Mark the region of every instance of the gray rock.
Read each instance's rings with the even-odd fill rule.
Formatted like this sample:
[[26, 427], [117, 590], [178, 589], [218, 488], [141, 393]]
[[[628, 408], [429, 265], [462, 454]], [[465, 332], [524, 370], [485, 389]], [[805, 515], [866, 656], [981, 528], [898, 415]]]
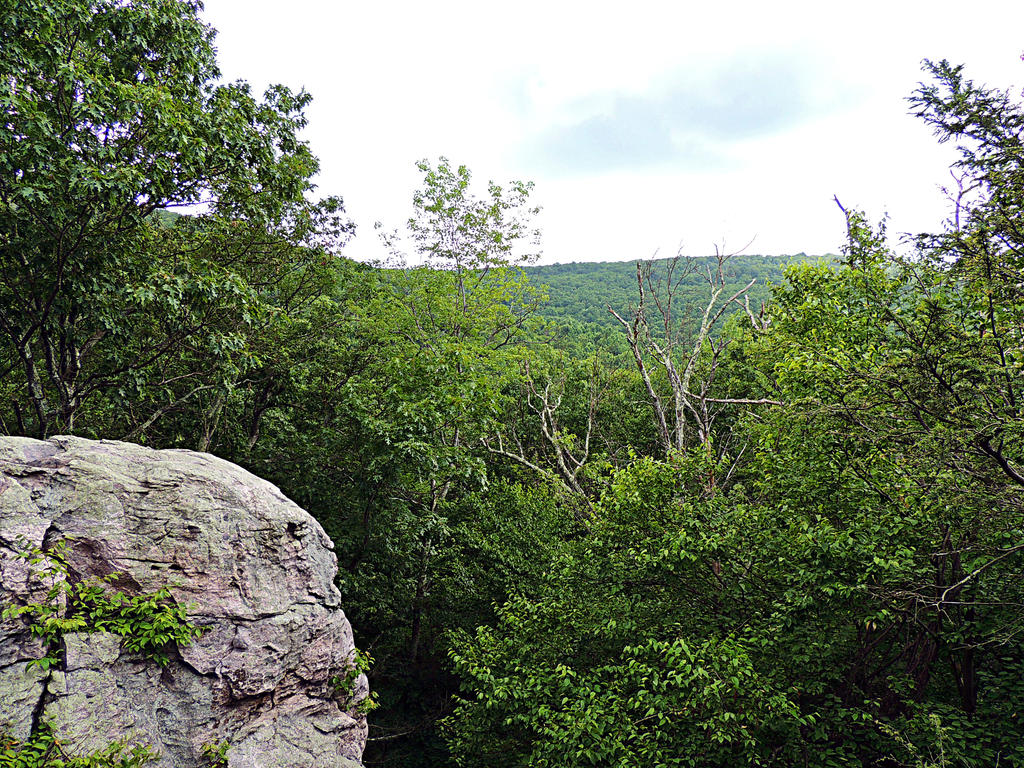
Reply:
[[305, 768], [358, 766], [366, 739], [366, 721], [358, 705], [368, 691], [363, 675], [355, 683], [353, 696], [339, 695], [331, 679], [344, 676], [354, 655], [351, 629], [340, 606], [334, 579], [337, 569], [331, 542], [316, 521], [273, 486], [228, 462], [191, 451], [158, 451], [127, 443], [58, 437], [45, 441], [0, 436], [0, 604], [38, 602], [46, 589], [16, 554], [25, 544], [46, 550], [59, 540], [68, 543], [69, 578], [109, 577], [112, 587], [130, 594], [149, 593], [167, 585], [193, 621], [207, 630], [199, 640], [173, 654], [166, 668], [122, 648], [119, 636], [80, 631], [64, 637], [63, 664], [48, 672], [27, 663], [43, 655], [44, 648], [22, 619], [0, 620], [0, 727], [21, 740], [40, 719], [49, 719], [74, 754], [86, 754], [119, 739], [149, 745], [161, 755], [158, 766], [203, 766], [202, 746], [229, 742], [228, 765], [239, 768]]

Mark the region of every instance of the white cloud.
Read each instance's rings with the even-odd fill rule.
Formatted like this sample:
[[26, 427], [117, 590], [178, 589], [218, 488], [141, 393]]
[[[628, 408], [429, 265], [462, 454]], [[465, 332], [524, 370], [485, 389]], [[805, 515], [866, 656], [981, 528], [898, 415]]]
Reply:
[[964, 61], [974, 79], [1002, 86], [1024, 82], [1020, 31], [1024, 26], [1024, 5], [1001, 1], [905, 3], [870, 1], [850, 6], [812, 2], [667, 3], [523, 2], [508, 4], [465, 2], [339, 4], [319, 1], [207, 0], [206, 18], [218, 29], [222, 68], [228, 78], [246, 78], [258, 88], [273, 81], [308, 89], [315, 95], [306, 136], [321, 159], [320, 187], [323, 194], [341, 194], [361, 230], [348, 252], [357, 257], [378, 255], [371, 222], [397, 226], [408, 216], [412, 191], [419, 184], [414, 161], [444, 155], [471, 168], [479, 180], [533, 179], [542, 205], [546, 260], [637, 258], [672, 251], [681, 240], [689, 252], [706, 252], [723, 238], [736, 247], [757, 234], [751, 252], [821, 252], [838, 248], [844, 231], [831, 195], [876, 215], [890, 211], [893, 231], [935, 228], [945, 210], [937, 186], [945, 181], [950, 149], [936, 147], [925, 128], [907, 116], [905, 99], [921, 76], [920, 60], [927, 57]]

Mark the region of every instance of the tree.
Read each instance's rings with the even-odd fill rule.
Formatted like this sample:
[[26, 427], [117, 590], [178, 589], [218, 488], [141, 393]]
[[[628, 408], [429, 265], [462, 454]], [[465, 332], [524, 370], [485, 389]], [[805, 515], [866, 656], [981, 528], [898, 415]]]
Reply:
[[565, 505], [573, 510], [578, 521], [585, 525], [592, 515], [593, 505], [617, 454], [627, 454], [639, 444], [630, 442], [630, 422], [636, 418], [631, 396], [634, 372], [620, 364], [596, 339], [572, 336], [573, 328], [550, 328], [531, 345], [529, 358], [523, 362], [514, 397], [506, 406], [493, 435], [484, 435], [482, 444], [491, 455], [514, 462], [506, 473], [524, 469], [531, 482], [550, 482], [560, 489]]
[[[716, 256], [703, 260], [678, 257], [668, 262], [662, 275], [655, 271], [653, 262], [637, 263], [636, 272], [638, 299], [629, 319], [610, 306], [609, 310], [625, 331], [627, 342], [647, 392], [660, 445], [664, 454], [685, 449], [694, 443], [710, 454], [712, 450], [712, 427], [724, 404], [752, 404], [745, 400], [713, 398], [711, 392], [720, 358], [729, 342], [729, 338], [714, 332], [729, 311], [744, 310], [754, 328], [764, 328], [763, 312], [755, 316], [747, 296], [756, 279], [734, 289], [729, 286], [728, 263], [735, 255], [716, 249]], [[689, 306], [679, 308], [680, 290], [691, 274], [700, 274], [707, 287], [706, 295]], [[668, 389], [667, 396], [657, 390], [654, 371], [663, 373]]]
[[[495, 501], [486, 491], [494, 481], [480, 451], [481, 436], [492, 432], [518, 377], [525, 348], [521, 345], [541, 297], [516, 268], [535, 235], [526, 222], [532, 214], [526, 184], [487, 185], [485, 198], [475, 195], [467, 168], [454, 168], [444, 159], [435, 167], [422, 163], [423, 184], [413, 197], [413, 208], [404, 239], [396, 232], [384, 234], [394, 262], [358, 274], [338, 300], [343, 322], [324, 327], [319, 354], [292, 372], [292, 383], [264, 418], [268, 425], [254, 451], [261, 465], [285, 469], [277, 480], [322, 521], [337, 543], [346, 608], [359, 638], [378, 660], [371, 679], [384, 704], [374, 722], [370, 753], [408, 766], [443, 747], [434, 727], [449, 705], [451, 680], [446, 669], [444, 629], [450, 623], [470, 625], [511, 587], [506, 577], [492, 579], [485, 599], [467, 596], [474, 588], [465, 575], [475, 569], [465, 553], [481, 546], [500, 549], [499, 534], [488, 532], [490, 514], [474, 516], [487, 504], [514, 516], [536, 514], [540, 531], [551, 504], [515, 490]], [[463, 501], [478, 493], [476, 505]]]
[[912, 102], [942, 137], [964, 144], [953, 217], [944, 231], [917, 239], [914, 253], [900, 257], [857, 211], [846, 212], [849, 241], [842, 263], [794, 267], [774, 293], [768, 329], [746, 341], [745, 360], [761, 366], [754, 384], [770, 386], [778, 405], [741, 414], [734, 426], [752, 447], [730, 484], [704, 484], [712, 457], [700, 452], [674, 453], [665, 461], [640, 460], [618, 474], [598, 505], [595, 525], [564, 555], [541, 590], [505, 603], [493, 624], [458, 636], [452, 654], [465, 688], [447, 732], [461, 765], [774, 765], [837, 766], [1009, 765], [1022, 762], [1024, 559], [1020, 377], [1024, 336], [1019, 207], [1024, 200], [1021, 106], [964, 79], [959, 67], [928, 65], [936, 84], [921, 87]]
[[112, 436], [162, 445], [188, 445], [204, 451], [214, 450], [242, 462], [260, 437], [264, 416], [290, 388], [292, 379], [301, 375], [309, 357], [327, 353], [332, 328], [345, 322], [338, 296], [353, 281], [345, 279], [351, 265], [336, 257], [336, 247], [296, 246], [299, 232], [270, 232], [258, 223], [210, 217], [182, 217], [171, 231], [157, 232], [148, 251], [151, 261], [144, 280], [132, 286], [118, 320], [82, 381], [103, 387], [93, 395], [81, 427]]
[[[41, 436], [76, 429], [76, 417], [92, 395], [117, 383], [95, 371], [127, 317], [134, 317], [145, 299], [179, 290], [164, 277], [196, 250], [196, 242], [169, 242], [150, 216], [176, 206], [201, 205], [221, 220], [259, 223], [265, 232], [280, 232], [313, 215], [303, 197], [318, 164], [306, 145], [297, 138], [309, 96], [275, 86], [258, 102], [244, 83], [219, 85], [211, 32], [198, 18], [199, 3], [188, 0], [144, 0], [128, 3], [111, 0], [5, 1], [0, 8], [0, 329], [4, 342], [0, 360], [5, 380], [17, 372], [20, 381], [11, 419], [18, 431]], [[200, 269], [192, 286], [209, 297], [241, 292], [236, 273], [195, 263]], [[150, 352], [162, 358], [192, 335], [181, 331], [162, 338]], [[145, 353], [137, 362], [116, 368], [120, 375], [134, 376], [153, 358]], [[337, 214], [339, 201], [328, 201], [320, 210]], [[157, 258], [168, 268], [151, 269]], [[154, 252], [152, 238], [163, 240]]]
[[430, 266], [453, 273], [456, 279], [458, 306], [465, 311], [473, 286], [490, 277], [491, 269], [501, 270], [535, 261], [540, 254], [531, 250], [539, 244], [540, 232], [532, 227], [530, 221], [541, 210], [528, 202], [533, 182], [512, 181], [504, 188], [492, 181], [487, 184], [487, 198], [477, 198], [470, 190], [472, 175], [466, 166], [452, 167], [447, 158], [441, 157], [435, 169], [426, 159], [416, 165], [424, 175], [423, 188], [415, 192], [413, 198], [414, 214], [408, 221], [408, 230], [418, 255]]
[[596, 511], [597, 522], [588, 535], [571, 544], [534, 595], [519, 595], [500, 608], [496, 623], [457, 636], [451, 653], [465, 689], [447, 730], [458, 766], [691, 766], [762, 764], [778, 743], [763, 738], [764, 734], [799, 729], [801, 718], [784, 683], [786, 671], [761, 663], [759, 637], [731, 632], [759, 594], [731, 584], [743, 581], [744, 548], [751, 546], [751, 511], [731, 506], [722, 498], [694, 501], [702, 475], [678, 460], [669, 463], [644, 459], [617, 473]]

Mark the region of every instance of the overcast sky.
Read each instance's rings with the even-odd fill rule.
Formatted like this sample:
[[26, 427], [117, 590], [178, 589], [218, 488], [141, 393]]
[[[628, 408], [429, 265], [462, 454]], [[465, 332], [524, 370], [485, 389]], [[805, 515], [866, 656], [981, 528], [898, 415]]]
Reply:
[[226, 79], [247, 79], [259, 92], [270, 82], [308, 90], [314, 96], [305, 137], [321, 160], [318, 193], [342, 196], [359, 229], [346, 251], [353, 258], [382, 257], [372, 223], [398, 228], [411, 213], [411, 197], [420, 180], [415, 161], [443, 156], [472, 170], [475, 182], [533, 180], [546, 263], [627, 259], [711, 252], [716, 244], [763, 254], [836, 252], [845, 228], [832, 196], [877, 218], [888, 212], [891, 232], [937, 230], [947, 210], [942, 192], [953, 151], [937, 145], [927, 129], [909, 114], [905, 98], [922, 78], [922, 58], [965, 63], [972, 79], [1019, 93], [1024, 82], [1024, 2], [1012, 0], [961, 2], [719, 2], [542, 2], [329, 2], [325, 0], [206, 0], [205, 19], [218, 30], [219, 60]]

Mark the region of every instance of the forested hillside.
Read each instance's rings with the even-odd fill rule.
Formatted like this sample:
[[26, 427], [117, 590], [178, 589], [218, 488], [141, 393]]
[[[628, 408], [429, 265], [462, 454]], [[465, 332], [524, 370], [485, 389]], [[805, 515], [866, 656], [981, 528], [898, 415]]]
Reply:
[[[624, 313], [637, 301], [636, 260], [617, 262], [581, 262], [525, 267], [523, 271], [532, 282], [546, 287], [548, 298], [539, 310], [542, 316], [555, 320], [570, 319], [618, 330], [619, 325], [608, 308]], [[735, 293], [754, 281], [746, 296], [758, 307], [769, 299], [769, 286], [782, 282], [786, 267], [806, 261], [815, 261], [819, 259], [802, 253], [791, 256], [767, 256], [738, 254], [729, 259], [727, 290]], [[696, 262], [683, 278], [678, 303], [680, 308], [700, 302], [708, 291], [703, 269], [716, 263], [714, 257], [704, 257], [691, 257]], [[673, 260], [669, 258], [651, 259], [656, 273], [665, 273]], [[821, 259], [830, 260], [834, 256], [822, 256]]]
[[[928, 63], [910, 106], [939, 139], [959, 146], [960, 191], [947, 222], [898, 247], [858, 210], [846, 211], [847, 246], [832, 260], [724, 255], [651, 264], [528, 266], [536, 237], [531, 183], [475, 185], [469, 169], [444, 159], [421, 162], [405, 228], [384, 238], [394, 257], [386, 269], [345, 258], [353, 228], [340, 199], [315, 196], [316, 158], [301, 136], [310, 97], [275, 85], [258, 98], [244, 82], [221, 83], [210, 31], [186, 0], [17, 0], [0, 12], [0, 431], [35, 437], [69, 434], [212, 452], [272, 481], [319, 520], [335, 544], [343, 603], [360, 647], [372, 658], [369, 766], [510, 768], [806, 766], [818, 768], [1024, 765], [1024, 237], [1024, 107], [1010, 95], [974, 85], [959, 65]], [[0, 735], [0, 765], [65, 766], [53, 750], [41, 757]], [[551, 316], [599, 323], [600, 331], [550, 321]]]

